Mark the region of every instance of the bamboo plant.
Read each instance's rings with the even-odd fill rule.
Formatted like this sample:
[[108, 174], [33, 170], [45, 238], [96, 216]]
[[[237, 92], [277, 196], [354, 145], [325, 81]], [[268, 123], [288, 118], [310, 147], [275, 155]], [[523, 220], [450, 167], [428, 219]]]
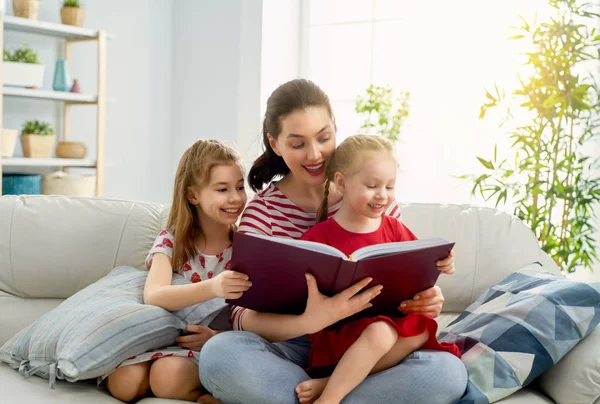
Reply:
[[[599, 71], [594, 71], [590, 66], [600, 66], [600, 36], [594, 26], [600, 15], [592, 11], [591, 5], [574, 0], [549, 0], [554, 14], [548, 21], [530, 23], [521, 18], [522, 25], [515, 28], [520, 32], [510, 39], [531, 41], [532, 50], [526, 54], [527, 64], [533, 72], [529, 78], [519, 78], [520, 86], [512, 95], [511, 99], [518, 102], [518, 108], [532, 118], [524, 125], [514, 124], [507, 134], [512, 142], [512, 157], [500, 158], [495, 144], [492, 158], [477, 157], [485, 172], [479, 176], [465, 175], [474, 183], [472, 194], [480, 193], [486, 201], [495, 198], [496, 206], [510, 202], [514, 208], [514, 214], [529, 225], [540, 242], [542, 249], [552, 257], [564, 272], [573, 272], [579, 267], [591, 268], [598, 257], [596, 250], [594, 211], [600, 201], [600, 167], [598, 158], [593, 158], [588, 150], [600, 133], [600, 87], [597, 79]], [[487, 102], [481, 107], [480, 119], [484, 118], [487, 111], [507, 101], [504, 93], [496, 87], [493, 93], [486, 91]], [[513, 122], [514, 112], [513, 107], [502, 124]]]

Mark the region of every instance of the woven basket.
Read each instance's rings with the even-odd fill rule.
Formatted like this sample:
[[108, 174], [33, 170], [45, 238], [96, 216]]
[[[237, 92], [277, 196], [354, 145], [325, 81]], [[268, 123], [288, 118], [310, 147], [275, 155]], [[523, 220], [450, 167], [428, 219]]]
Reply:
[[14, 16], [19, 17], [26, 18], [34, 20], [38, 20], [39, 14], [39, 0], [13, 0], [13, 12]]
[[46, 195], [58, 195], [82, 197], [93, 197], [95, 194], [96, 176], [90, 175], [74, 175], [60, 171], [57, 171], [42, 177], [42, 193]]

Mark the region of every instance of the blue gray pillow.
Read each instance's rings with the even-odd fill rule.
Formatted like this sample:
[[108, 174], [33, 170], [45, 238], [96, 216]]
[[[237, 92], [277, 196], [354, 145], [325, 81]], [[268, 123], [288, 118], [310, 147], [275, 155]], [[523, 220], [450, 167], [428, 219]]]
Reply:
[[[215, 299], [172, 313], [159, 307], [143, 304], [143, 289], [148, 272], [129, 267], [117, 267], [105, 277], [83, 289], [15, 335], [0, 348], [0, 360], [19, 370], [24, 376], [35, 375], [50, 379], [52, 385], [55, 378], [71, 381], [96, 378], [107, 373], [128, 357], [175, 343], [175, 339], [189, 324], [210, 325], [228, 307], [223, 299]], [[173, 274], [173, 285], [190, 283], [182, 275]]]
[[440, 334], [440, 341], [458, 344], [469, 375], [469, 381], [465, 396], [457, 403], [464, 404], [488, 404], [499, 400], [526, 386], [556, 363], [600, 323], [600, 284], [589, 284], [560, 278], [542, 271], [541, 265], [536, 263], [528, 266], [506, 278], [486, 291]]

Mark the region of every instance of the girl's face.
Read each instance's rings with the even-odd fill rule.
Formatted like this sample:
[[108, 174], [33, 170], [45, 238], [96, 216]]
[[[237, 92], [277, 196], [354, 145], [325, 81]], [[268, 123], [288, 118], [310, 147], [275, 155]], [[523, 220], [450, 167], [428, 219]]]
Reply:
[[228, 225], [228, 226], [236, 223], [246, 204], [247, 200], [247, 196], [245, 190], [243, 174], [241, 169], [238, 164], [231, 163], [231, 164], [218, 165], [212, 168], [209, 180], [205, 186], [201, 188], [196, 186], [192, 187], [188, 190], [188, 200], [193, 204], [197, 206], [201, 222], [210, 221], [217, 224]]
[[296, 110], [281, 120], [281, 132], [276, 139], [270, 134], [268, 135], [271, 147], [275, 153], [283, 158], [295, 180], [311, 185], [322, 185], [326, 180], [325, 172], [327, 162], [335, 148], [335, 135], [336, 129], [334, 121], [325, 107], [309, 107], [302, 110]]
[[387, 153], [379, 152], [372, 152], [362, 156], [358, 156], [354, 164], [358, 164], [357, 169], [348, 175], [345, 175], [340, 172], [336, 172], [335, 177], [336, 187], [340, 190], [343, 195], [343, 204], [348, 203], [356, 214], [371, 218], [379, 218], [385, 211], [387, 207], [394, 199], [394, 190], [396, 178], [396, 162], [394, 158]]

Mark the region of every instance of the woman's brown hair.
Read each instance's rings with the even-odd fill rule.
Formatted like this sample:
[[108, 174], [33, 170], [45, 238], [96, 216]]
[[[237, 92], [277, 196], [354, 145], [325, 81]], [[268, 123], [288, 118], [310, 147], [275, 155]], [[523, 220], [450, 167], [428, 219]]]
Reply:
[[367, 135], [356, 135], [347, 138], [335, 149], [327, 165], [326, 172], [326, 181], [324, 198], [317, 212], [317, 222], [322, 222], [328, 218], [328, 203], [330, 183], [334, 181], [336, 171], [347, 175], [351, 175], [358, 171], [362, 163], [361, 154], [371, 152], [384, 152], [389, 153], [392, 158], [394, 158], [392, 143], [382, 137]]
[[269, 133], [276, 140], [281, 131], [281, 121], [288, 115], [298, 110], [316, 106], [325, 107], [332, 118], [333, 116], [329, 98], [314, 82], [304, 79], [296, 79], [287, 82], [275, 89], [267, 101], [267, 106], [263, 123], [263, 140], [265, 152], [253, 163], [248, 175], [248, 183], [255, 192], [259, 191], [276, 176], [286, 174], [290, 171], [282, 157], [275, 154], [270, 145], [268, 137]]
[[241, 166], [239, 154], [233, 149], [222, 142], [217, 140], [199, 140], [186, 150], [181, 158], [177, 170], [175, 180], [172, 206], [168, 220], [168, 228], [174, 235], [175, 239], [172, 258], [173, 271], [177, 270], [196, 254], [196, 240], [203, 233], [197, 212], [197, 207], [190, 203], [187, 197], [189, 188], [194, 186], [199, 187], [205, 187], [210, 178], [213, 167], [220, 165], [237, 164]]

